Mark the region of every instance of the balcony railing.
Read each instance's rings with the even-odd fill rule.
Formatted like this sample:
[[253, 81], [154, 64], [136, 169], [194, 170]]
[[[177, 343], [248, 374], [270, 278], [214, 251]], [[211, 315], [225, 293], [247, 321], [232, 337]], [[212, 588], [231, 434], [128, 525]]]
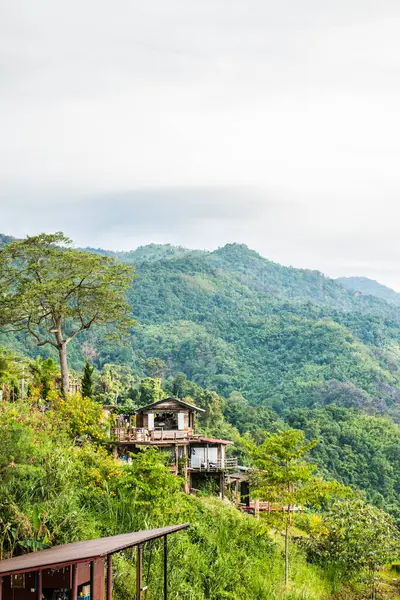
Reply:
[[223, 460], [211, 461], [213, 460], [203, 461], [193, 460], [189, 460], [189, 468], [192, 470], [208, 472], [210, 471], [233, 470], [237, 470], [237, 458], [233, 457], [230, 457]]
[[144, 428], [131, 428], [116, 428], [112, 429], [112, 436], [116, 441], [123, 442], [144, 442], [171, 441], [187, 439], [193, 437], [193, 429], [189, 428], [184, 430], [166, 430], [162, 428], [155, 428], [151, 430]]

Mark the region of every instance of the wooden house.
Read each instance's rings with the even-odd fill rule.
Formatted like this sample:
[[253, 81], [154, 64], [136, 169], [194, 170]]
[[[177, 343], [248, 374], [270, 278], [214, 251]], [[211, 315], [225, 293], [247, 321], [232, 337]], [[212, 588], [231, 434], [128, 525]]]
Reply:
[[112, 433], [115, 447], [115, 455], [123, 459], [127, 458], [130, 452], [135, 452], [139, 447], [152, 446], [157, 447], [166, 454], [171, 471], [184, 477], [186, 491], [202, 489], [206, 484], [211, 482], [216, 484], [222, 497], [224, 492], [226, 472], [237, 469], [237, 460], [226, 456], [226, 447], [233, 444], [231, 441], [204, 437], [195, 433], [195, 415], [206, 411], [177, 398], [166, 398], [136, 410], [135, 424], [128, 423], [122, 419]]

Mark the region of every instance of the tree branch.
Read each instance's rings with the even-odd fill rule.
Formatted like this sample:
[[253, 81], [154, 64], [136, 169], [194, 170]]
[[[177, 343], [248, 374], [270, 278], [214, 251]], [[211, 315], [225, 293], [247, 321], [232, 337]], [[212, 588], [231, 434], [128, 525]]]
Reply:
[[56, 348], [58, 348], [58, 346], [54, 341], [50, 340], [42, 340], [38, 333], [33, 330], [30, 323], [31, 321], [31, 317], [29, 317], [27, 323], [26, 328], [31, 335], [35, 338], [38, 346], [43, 346], [47, 344], [49, 344], [55, 347]]
[[80, 328], [73, 332], [64, 340], [65, 344], [69, 343], [74, 337], [83, 331], [89, 329], [98, 317], [98, 313], [97, 313], [86, 323], [82, 323], [82, 325]]

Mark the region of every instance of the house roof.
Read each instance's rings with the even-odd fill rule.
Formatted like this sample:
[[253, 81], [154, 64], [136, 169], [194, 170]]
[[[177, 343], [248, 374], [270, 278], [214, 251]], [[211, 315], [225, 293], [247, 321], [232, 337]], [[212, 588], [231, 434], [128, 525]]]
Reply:
[[183, 407], [194, 411], [201, 412], [205, 412], [205, 410], [188, 403], [178, 398], [168, 397], [140, 408], [135, 411], [136, 413], [140, 413], [157, 407], [160, 404], [167, 402], [173, 402]]
[[59, 566], [64, 566], [87, 561], [91, 561], [137, 545], [144, 542], [162, 537], [169, 534], [188, 528], [190, 524], [185, 524], [165, 527], [157, 529], [147, 530], [91, 540], [76, 542], [64, 545], [57, 546], [47, 549], [0, 561], [0, 575], [2, 576], [14, 573], [36, 571]]
[[189, 439], [192, 443], [196, 441], [198, 441], [204, 443], [212, 443], [224, 445], [232, 445], [235, 443], [232, 441], [214, 438], [210, 438], [199, 436], [201, 437]]

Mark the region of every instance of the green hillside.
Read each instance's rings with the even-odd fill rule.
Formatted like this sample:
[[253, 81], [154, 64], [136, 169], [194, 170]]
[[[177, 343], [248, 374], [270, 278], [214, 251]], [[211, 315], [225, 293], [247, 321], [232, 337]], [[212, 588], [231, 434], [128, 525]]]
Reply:
[[[86, 337], [97, 353], [96, 363], [99, 368], [106, 363], [129, 364], [137, 376], [145, 375], [144, 365], [147, 358], [157, 357], [167, 362], [166, 376], [182, 371], [192, 380], [226, 397], [239, 390], [250, 403], [271, 406], [280, 413], [288, 408], [322, 406], [330, 404], [361, 409], [373, 414], [389, 414], [399, 422], [400, 390], [400, 311], [396, 306], [373, 296], [357, 295], [319, 272], [282, 266], [268, 260], [241, 244], [229, 244], [213, 252], [194, 251], [168, 245], [151, 244], [131, 252], [106, 252], [111, 256], [135, 266], [138, 275], [128, 295], [137, 324], [126, 343], [117, 346], [94, 329]], [[33, 341], [20, 335], [1, 339], [1, 345], [11, 345], [20, 352], [39, 353]], [[78, 370], [82, 365], [82, 338], [70, 348], [70, 364]], [[49, 348], [41, 348], [40, 352], [47, 356]]]
[[397, 357], [400, 353], [399, 310], [383, 301], [372, 297], [356, 296], [319, 272], [283, 267], [265, 259], [243, 245], [231, 244], [210, 253], [201, 253], [156, 260], [139, 260], [135, 262], [138, 276], [129, 295], [138, 325], [134, 330], [132, 343], [135, 367], [139, 370], [146, 357], [156, 356], [166, 361], [171, 372], [185, 372], [189, 378], [226, 396], [235, 391], [241, 391], [251, 402], [270, 405], [280, 411], [288, 407], [323, 405], [333, 403], [396, 415], [400, 399], [400, 383]]

